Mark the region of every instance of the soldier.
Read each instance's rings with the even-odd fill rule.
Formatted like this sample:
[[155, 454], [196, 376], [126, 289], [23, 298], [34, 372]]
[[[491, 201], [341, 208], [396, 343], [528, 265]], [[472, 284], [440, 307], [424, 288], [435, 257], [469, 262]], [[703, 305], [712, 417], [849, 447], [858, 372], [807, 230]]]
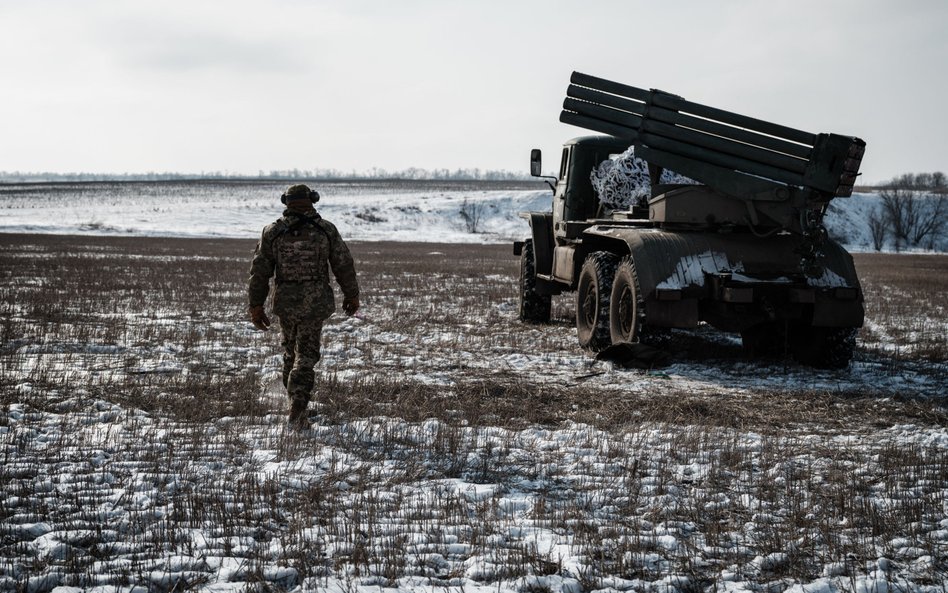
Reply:
[[283, 383], [290, 399], [289, 426], [296, 430], [304, 430], [311, 427], [306, 411], [315, 381], [314, 368], [320, 357], [320, 341], [323, 322], [335, 311], [334, 295], [329, 276], [330, 267], [343, 292], [343, 309], [347, 315], [352, 316], [360, 308], [359, 291], [353, 259], [347, 246], [333, 224], [321, 218], [312, 205], [319, 200], [319, 194], [305, 185], [291, 185], [281, 197], [281, 202], [287, 206], [281, 218], [265, 227], [254, 253], [249, 280], [249, 315], [254, 326], [265, 332], [270, 326], [270, 321], [264, 311], [263, 305], [268, 295], [270, 278], [275, 275], [273, 311], [278, 318], [282, 334], [283, 358]]

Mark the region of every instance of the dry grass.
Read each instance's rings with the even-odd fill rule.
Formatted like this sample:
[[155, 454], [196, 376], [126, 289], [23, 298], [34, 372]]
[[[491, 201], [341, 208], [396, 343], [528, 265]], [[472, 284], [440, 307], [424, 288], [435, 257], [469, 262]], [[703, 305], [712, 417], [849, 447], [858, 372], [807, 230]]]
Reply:
[[[427, 417], [514, 426], [572, 420], [612, 429], [631, 422], [666, 422], [760, 429], [780, 428], [790, 419], [799, 424], [878, 426], [900, 422], [945, 423], [944, 400], [903, 392], [896, 382], [888, 393], [857, 385], [784, 389], [765, 384], [735, 397], [726, 380], [754, 371], [754, 362], [744, 360], [737, 341], [722, 341], [713, 331], [679, 333], [673, 345], [675, 360], [722, 369], [721, 383], [683, 392], [668, 381], [653, 380], [642, 390], [616, 390], [600, 367], [579, 367], [550, 381], [508, 364], [508, 356], [523, 353], [549, 357], [553, 365], [559, 352], [577, 352], [572, 335], [572, 304], [569, 296], [555, 298], [552, 326], [523, 326], [514, 320], [516, 260], [505, 246], [465, 246], [369, 243], [353, 245], [363, 287], [368, 334], [330, 323], [326, 340], [338, 352], [359, 351], [359, 357], [325, 369], [318, 390], [333, 414], [395, 414], [413, 421]], [[253, 333], [245, 322], [244, 283], [252, 241], [0, 236], [3, 281], [0, 285], [0, 381], [7, 404], [22, 381], [58, 389], [73, 382], [141, 409], [201, 420], [232, 414], [255, 398], [262, 360], [277, 353], [275, 336]], [[911, 372], [935, 384], [945, 385], [948, 325], [943, 296], [948, 289], [948, 256], [856, 254], [867, 299], [867, 324], [861, 334], [857, 358], [877, 372], [896, 378]], [[352, 368], [360, 374], [355, 380], [345, 372]]]
[[861, 332], [860, 339], [864, 350], [886, 353], [899, 360], [914, 360], [943, 363], [948, 361], [948, 301], [944, 298], [948, 291], [947, 257], [943, 255], [893, 255], [867, 254], [856, 254], [855, 259], [866, 296], [867, 317], [870, 322]]
[[[736, 342], [704, 331], [678, 336], [674, 373], [625, 373], [593, 365], [576, 350], [569, 298], [556, 299], [552, 326], [527, 327], [515, 322], [515, 260], [507, 247], [388, 244], [353, 244], [366, 303], [364, 320], [334, 320], [326, 327], [326, 351], [318, 386], [318, 428], [306, 439], [280, 431], [284, 403], [276, 386], [276, 337], [253, 332], [244, 318], [244, 283], [253, 242], [0, 236], [0, 462], [0, 590], [48, 591], [55, 585], [142, 585], [153, 591], [186, 590], [227, 579], [257, 591], [322, 586], [472, 586], [549, 590], [548, 575], [575, 580], [582, 590], [677, 582], [680, 590], [701, 590], [731, 577], [763, 590], [778, 590], [831, 573], [855, 580], [871, 573], [880, 557], [893, 561], [885, 577], [897, 587], [909, 583], [944, 587], [948, 570], [948, 543], [942, 538], [948, 455], [938, 438], [947, 422], [943, 291], [948, 258], [940, 256], [856, 256], [869, 302], [856, 364], [875, 379], [863, 382], [846, 373], [816, 373], [788, 364], [745, 361]], [[541, 544], [551, 536], [572, 551], [569, 560]], [[931, 431], [931, 440], [906, 436], [910, 429]]]

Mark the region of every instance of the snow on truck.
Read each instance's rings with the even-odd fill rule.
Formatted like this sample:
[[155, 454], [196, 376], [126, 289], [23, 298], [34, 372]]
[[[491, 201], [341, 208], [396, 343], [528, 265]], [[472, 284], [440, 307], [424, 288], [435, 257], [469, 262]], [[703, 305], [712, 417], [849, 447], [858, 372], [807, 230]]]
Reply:
[[[604, 134], [576, 138], [565, 143], [555, 184], [551, 212], [521, 212], [531, 225], [530, 238], [514, 243], [514, 253], [521, 258], [519, 318], [525, 322], [549, 322], [552, 295], [575, 290], [577, 336], [582, 347], [597, 353], [614, 344], [655, 341], [671, 328], [693, 328], [704, 322], [725, 332], [740, 332], [746, 350], [753, 355], [790, 355], [803, 364], [825, 368], [845, 368], [852, 359], [857, 329], [864, 323], [863, 295], [850, 254], [827, 236], [822, 220], [831, 199], [850, 197], [866, 145], [860, 138], [835, 134], [815, 134], [698, 104], [659, 90], [646, 90], [574, 72], [559, 121]], [[543, 178], [540, 150], [531, 153], [531, 175]]]

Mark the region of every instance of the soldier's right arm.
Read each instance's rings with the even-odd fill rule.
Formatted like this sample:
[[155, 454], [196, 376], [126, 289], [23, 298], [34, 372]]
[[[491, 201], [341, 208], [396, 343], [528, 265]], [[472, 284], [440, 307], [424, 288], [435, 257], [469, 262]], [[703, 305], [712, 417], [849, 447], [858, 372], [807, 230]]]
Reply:
[[273, 255], [272, 240], [272, 233], [268, 233], [269, 227], [264, 230], [255, 250], [251, 266], [248, 291], [249, 303], [251, 307], [263, 305], [269, 292], [269, 282], [274, 272], [276, 263]]

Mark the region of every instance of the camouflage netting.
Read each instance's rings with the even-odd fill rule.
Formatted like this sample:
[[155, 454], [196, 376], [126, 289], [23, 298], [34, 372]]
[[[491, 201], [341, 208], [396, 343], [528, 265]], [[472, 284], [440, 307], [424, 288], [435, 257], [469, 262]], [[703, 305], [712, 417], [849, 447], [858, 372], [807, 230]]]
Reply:
[[[634, 147], [629, 147], [626, 151], [604, 161], [594, 168], [590, 176], [592, 184], [603, 206], [612, 210], [630, 210], [636, 203], [644, 206], [651, 193], [647, 162], [634, 157]], [[668, 170], [663, 170], [660, 183], [675, 183], [692, 184], [697, 182]]]

